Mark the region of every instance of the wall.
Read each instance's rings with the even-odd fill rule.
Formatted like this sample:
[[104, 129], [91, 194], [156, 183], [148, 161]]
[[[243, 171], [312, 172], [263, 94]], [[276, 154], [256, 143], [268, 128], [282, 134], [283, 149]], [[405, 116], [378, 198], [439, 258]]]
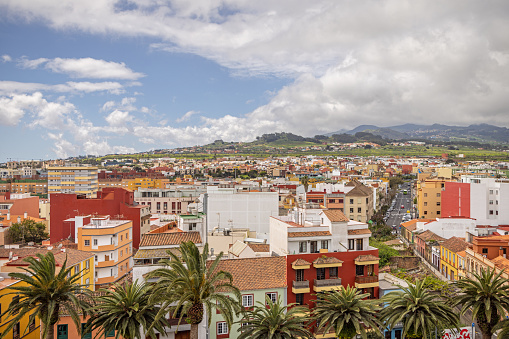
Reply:
[[441, 200], [442, 211], [441, 213], [442, 217], [457, 216], [463, 216], [469, 218], [470, 216], [470, 184], [466, 183], [449, 182], [445, 182], [445, 189], [442, 193]]
[[390, 258], [390, 266], [392, 267], [393, 265], [397, 267], [398, 268], [409, 269], [413, 269], [419, 267], [420, 259], [417, 257], [413, 256], [409, 256], [405, 257], [396, 256]]

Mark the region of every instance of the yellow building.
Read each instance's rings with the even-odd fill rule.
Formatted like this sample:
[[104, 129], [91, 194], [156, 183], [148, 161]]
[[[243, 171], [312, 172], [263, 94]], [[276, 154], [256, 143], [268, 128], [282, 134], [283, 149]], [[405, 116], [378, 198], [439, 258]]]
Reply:
[[85, 194], [89, 197], [95, 198], [98, 190], [98, 168], [90, 165], [72, 164], [67, 164], [64, 166], [56, 166], [48, 167], [48, 194], [57, 193]]
[[[29, 314], [24, 316], [4, 338], [9, 339], [23, 338], [24, 339], [40, 339], [40, 322], [37, 316], [32, 323], [29, 323]], [[0, 282], [0, 313], [5, 312], [8, 308], [15, 295], [7, 295], [10, 293], [14, 292], [10, 287], [26, 286], [26, 283], [20, 281], [15, 279], [7, 278], [3, 278]], [[14, 317], [13, 316], [3, 315], [0, 319], [0, 333], [4, 333], [4, 330]]]
[[128, 220], [111, 220], [108, 216], [103, 217], [91, 218], [90, 223], [78, 228], [78, 249], [85, 251], [92, 252], [94, 255], [95, 275], [94, 280], [97, 288], [114, 283], [129, 273], [132, 269], [132, 221]]
[[452, 237], [440, 244], [441, 262], [441, 273], [449, 280], [453, 281], [458, 279], [458, 274], [460, 264], [462, 271], [465, 266], [465, 252], [468, 247], [468, 243], [464, 239], [456, 237]]
[[133, 179], [129, 179], [128, 181], [127, 188], [134, 191], [138, 190], [140, 188], [166, 188], [166, 184], [169, 183], [169, 179], [164, 179], [142, 178], [135, 178]]
[[420, 218], [427, 218], [434, 219], [441, 216], [441, 197], [442, 189], [445, 185], [446, 180], [435, 180], [430, 179], [422, 181], [417, 181], [417, 205]]

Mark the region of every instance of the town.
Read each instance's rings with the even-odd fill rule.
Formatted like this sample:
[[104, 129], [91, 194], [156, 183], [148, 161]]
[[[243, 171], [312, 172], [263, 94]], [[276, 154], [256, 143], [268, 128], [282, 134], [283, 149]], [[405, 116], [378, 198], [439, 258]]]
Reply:
[[[127, 287], [156, 295], [151, 323], [138, 323], [142, 335], [152, 338], [248, 338], [263, 326], [253, 321], [265, 310], [280, 307], [294, 323], [296, 336], [313, 338], [358, 337], [397, 339], [426, 332], [482, 334], [498, 332], [494, 327], [505, 314], [495, 312], [489, 327], [467, 312], [458, 318], [463, 302], [450, 307], [449, 318], [412, 327], [393, 315], [392, 302], [378, 316], [376, 301], [391, 297], [391, 292], [410, 293], [411, 286], [442, 296], [434, 304], [444, 303], [469, 287], [459, 282], [477, 279], [490, 271], [499, 279], [509, 279], [507, 252], [509, 248], [509, 181], [506, 177], [509, 161], [451, 161], [446, 153], [439, 157], [324, 156], [318, 155], [254, 157], [227, 154], [205, 159], [159, 157], [141, 158], [108, 158], [101, 162], [71, 159], [44, 161], [9, 161], [0, 168], [0, 226], [1, 331], [11, 338], [38, 338], [51, 327], [57, 338], [91, 338], [98, 334], [108, 337], [125, 336], [113, 319], [108, 322], [78, 304], [57, 313], [58, 319], [48, 322], [28, 306], [22, 290], [35, 282], [20, 277], [27, 273], [35, 275], [38, 261], [54, 265], [54, 270], [64, 270], [76, 288], [74, 293], [82, 293], [98, 303], [97, 310], [113, 300], [105, 298], [106, 291], [128, 293]], [[167, 288], [179, 290], [173, 274], [198, 263], [189, 261], [193, 255], [204, 258], [202, 270], [212, 266], [215, 278], [197, 316], [191, 299], [170, 295]], [[348, 322], [338, 328], [325, 314], [333, 312], [330, 299], [342, 293], [360, 303], [367, 301], [368, 310], [353, 329]], [[502, 309], [509, 311], [508, 299], [501, 301]]]

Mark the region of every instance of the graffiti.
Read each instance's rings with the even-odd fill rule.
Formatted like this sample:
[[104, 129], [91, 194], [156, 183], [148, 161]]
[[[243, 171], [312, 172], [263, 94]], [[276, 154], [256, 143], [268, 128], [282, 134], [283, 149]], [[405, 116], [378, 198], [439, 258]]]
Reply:
[[442, 339], [472, 339], [471, 332], [471, 328], [469, 327], [464, 327], [459, 330], [459, 332], [454, 332], [450, 330], [446, 330], [444, 335], [443, 335]]

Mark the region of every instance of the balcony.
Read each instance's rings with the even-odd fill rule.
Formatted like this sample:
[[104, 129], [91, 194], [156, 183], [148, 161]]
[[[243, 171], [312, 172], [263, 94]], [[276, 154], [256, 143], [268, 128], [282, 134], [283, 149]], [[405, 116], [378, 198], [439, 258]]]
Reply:
[[378, 275], [375, 275], [371, 276], [357, 276], [355, 279], [355, 287], [360, 288], [378, 287], [379, 285]]
[[309, 280], [305, 280], [301, 281], [293, 281], [292, 290], [292, 292], [296, 294], [305, 293], [310, 293]]
[[314, 283], [313, 290], [316, 292], [329, 291], [334, 290], [338, 290], [342, 288], [341, 281], [341, 279], [337, 278], [333, 279], [326, 279], [320, 280], [314, 279]]

